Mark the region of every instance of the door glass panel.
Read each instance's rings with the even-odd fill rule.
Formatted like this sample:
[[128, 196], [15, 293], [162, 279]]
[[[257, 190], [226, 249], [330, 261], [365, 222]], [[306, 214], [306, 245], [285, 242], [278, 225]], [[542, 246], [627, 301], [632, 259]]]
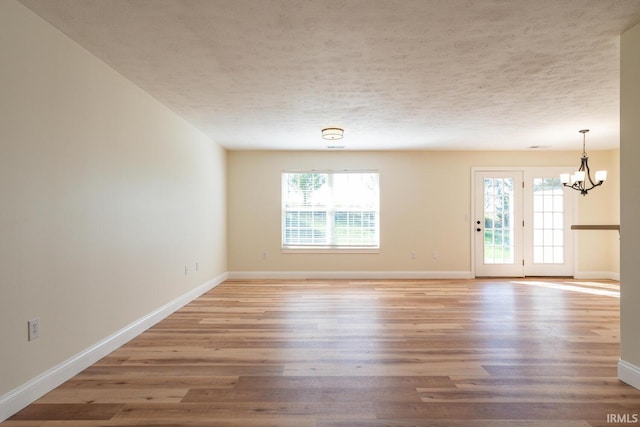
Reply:
[[484, 239], [484, 264], [514, 264], [514, 232], [511, 219], [514, 213], [514, 199], [513, 178], [484, 178], [484, 222], [485, 226]]
[[533, 262], [539, 264], [560, 264], [564, 263], [564, 241], [563, 237], [564, 229], [564, 211], [563, 188], [559, 178], [533, 178], [533, 195], [534, 199], [533, 208]]

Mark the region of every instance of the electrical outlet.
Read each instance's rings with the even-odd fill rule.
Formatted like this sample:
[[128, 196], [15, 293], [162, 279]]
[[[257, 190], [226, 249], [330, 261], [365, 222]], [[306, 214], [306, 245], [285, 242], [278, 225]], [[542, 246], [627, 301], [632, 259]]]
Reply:
[[432, 259], [436, 260], [437, 258], [438, 260], [438, 252], [435, 252], [435, 250], [432, 254]]
[[416, 259], [416, 255], [417, 256], [415, 251], [412, 251], [410, 254], [411, 259]]
[[28, 341], [31, 341], [36, 339], [40, 337], [40, 318], [38, 317], [32, 319], [28, 321]]
[[268, 258], [268, 254], [266, 251], [262, 253], [262, 259], [265, 260]]
[[187, 275], [189, 270], [187, 265], [185, 265], [184, 272], [185, 276]]

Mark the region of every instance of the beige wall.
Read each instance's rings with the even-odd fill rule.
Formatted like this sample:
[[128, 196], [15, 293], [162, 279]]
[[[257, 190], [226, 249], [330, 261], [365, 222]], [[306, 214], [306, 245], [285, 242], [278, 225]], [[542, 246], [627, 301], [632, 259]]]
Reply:
[[[471, 272], [471, 226], [469, 222], [471, 193], [471, 167], [494, 167], [579, 166], [580, 147], [578, 135], [575, 151], [569, 152], [417, 152], [290, 152], [238, 151], [229, 153], [228, 194], [228, 247], [229, 269], [232, 274], [243, 275], [282, 272], [424, 272], [464, 274]], [[379, 254], [282, 254], [280, 250], [280, 174], [283, 169], [379, 169], [381, 185], [381, 248]], [[578, 196], [579, 223], [618, 224], [618, 192], [617, 151], [589, 152], [591, 164], [598, 169], [608, 169], [610, 174], [607, 183], [586, 197]], [[617, 232], [582, 232], [577, 236], [579, 256], [577, 271], [588, 275], [619, 274], [619, 268]], [[416, 259], [411, 259], [411, 251], [416, 252]]]
[[[226, 272], [226, 153], [198, 131], [18, 3], [2, 0], [0, 4], [0, 305], [0, 397], [6, 393], [186, 292]], [[41, 320], [41, 338], [27, 343], [27, 319], [38, 316]], [[185, 276], [184, 267], [188, 264], [192, 270]], [[193, 269], [199, 261], [199, 272]]]
[[640, 175], [638, 169], [638, 160], [640, 158], [640, 90], [640, 30], [640, 24], [623, 33], [621, 43], [621, 179], [622, 184], [621, 189], [621, 312], [621, 359], [635, 366], [635, 386], [640, 388], [640, 237], [640, 224], [638, 220], [640, 209]]
[[[620, 224], [620, 179], [619, 162], [620, 153], [619, 149], [602, 152], [595, 152], [588, 150], [588, 139], [587, 142], [587, 149], [589, 157], [589, 163], [592, 169], [608, 169], [608, 178], [603, 186], [590, 192], [587, 196], [578, 196], [578, 215], [577, 224]], [[587, 278], [593, 273], [593, 277], [603, 277], [596, 272], [610, 271], [618, 274], [615, 278], [619, 279], [620, 265], [620, 234], [614, 231], [578, 231], [578, 236], [579, 254], [577, 270], [586, 273]]]

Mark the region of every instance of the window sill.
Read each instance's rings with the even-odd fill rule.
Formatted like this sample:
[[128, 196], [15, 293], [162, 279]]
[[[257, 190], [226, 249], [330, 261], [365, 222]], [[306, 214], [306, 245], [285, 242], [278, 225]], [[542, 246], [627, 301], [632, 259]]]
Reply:
[[380, 249], [379, 247], [372, 248], [362, 247], [339, 248], [333, 247], [285, 247], [281, 248], [281, 253], [284, 254], [373, 254], [379, 253]]

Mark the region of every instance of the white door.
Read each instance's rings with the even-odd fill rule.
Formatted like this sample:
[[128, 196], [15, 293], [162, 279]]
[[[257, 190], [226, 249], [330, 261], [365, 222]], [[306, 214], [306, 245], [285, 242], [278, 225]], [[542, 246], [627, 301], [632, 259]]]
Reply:
[[558, 175], [565, 169], [559, 168], [525, 170], [524, 209], [525, 232], [524, 239], [525, 276], [574, 276], [573, 237], [570, 227], [573, 222], [574, 214], [575, 195], [570, 192], [565, 192]]
[[475, 276], [496, 276], [519, 277], [524, 276], [523, 261], [523, 221], [522, 212], [523, 200], [522, 196], [523, 175], [522, 171], [475, 171], [474, 176], [474, 198], [475, 202], [473, 223], [475, 263]]
[[573, 237], [570, 227], [574, 220], [575, 194], [565, 191], [559, 179], [559, 174], [568, 168], [525, 168], [521, 170], [497, 171], [474, 171], [474, 217], [473, 221], [475, 272], [475, 276], [505, 276], [509, 277], [538, 276], [573, 276], [574, 263], [573, 246]]

